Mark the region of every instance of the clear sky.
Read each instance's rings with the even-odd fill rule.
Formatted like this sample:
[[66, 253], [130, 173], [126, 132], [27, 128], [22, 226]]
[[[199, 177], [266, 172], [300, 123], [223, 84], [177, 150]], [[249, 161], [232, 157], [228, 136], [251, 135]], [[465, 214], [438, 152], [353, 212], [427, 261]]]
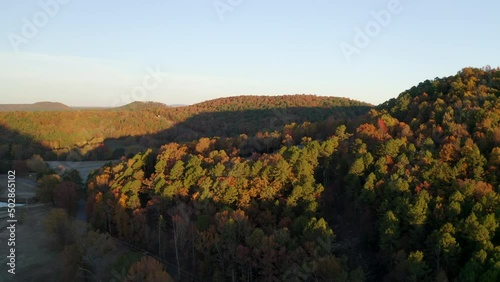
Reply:
[[138, 100], [156, 101], [168, 104], [189, 104], [224, 96], [249, 95], [311, 94], [344, 97], [379, 104], [426, 79], [452, 75], [464, 67], [500, 66], [500, 1], [374, 0], [355, 1], [315, 0], [161, 0], [153, 1], [122, 0], [111, 1], [83, 0], [1, 0], [0, 8], [0, 103], [30, 103], [40, 101], [58, 101], [73, 106], [111, 106]]

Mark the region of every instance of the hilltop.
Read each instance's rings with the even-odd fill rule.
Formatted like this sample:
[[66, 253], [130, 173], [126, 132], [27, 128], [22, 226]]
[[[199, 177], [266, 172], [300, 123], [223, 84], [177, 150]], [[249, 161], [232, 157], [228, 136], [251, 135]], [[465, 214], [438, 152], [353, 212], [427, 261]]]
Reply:
[[113, 108], [110, 110], [123, 111], [123, 110], [130, 111], [152, 110], [159, 110], [170, 107], [162, 103], [154, 102], [144, 102], [136, 101], [119, 107]]
[[199, 108], [209, 111], [233, 111], [259, 109], [274, 109], [307, 107], [317, 107], [324, 108], [344, 106], [373, 106], [368, 103], [349, 99], [350, 98], [331, 97], [319, 96], [308, 94], [300, 94], [296, 95], [264, 96], [252, 96], [248, 95], [227, 97], [210, 100], [192, 105], [192, 107]]
[[72, 110], [72, 108], [64, 104], [57, 102], [36, 102], [38, 103], [28, 104], [0, 104], [0, 112], [26, 111], [68, 111]]

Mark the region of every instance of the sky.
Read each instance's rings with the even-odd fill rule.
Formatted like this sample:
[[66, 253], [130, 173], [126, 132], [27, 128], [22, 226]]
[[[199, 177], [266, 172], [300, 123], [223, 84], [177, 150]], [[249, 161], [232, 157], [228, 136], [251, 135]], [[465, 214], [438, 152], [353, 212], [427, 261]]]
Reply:
[[30, 103], [42, 101], [61, 102], [71, 106], [118, 106], [134, 101], [153, 101], [169, 104], [191, 104], [220, 97], [250, 95], [310, 94], [343, 97], [379, 104], [428, 79], [453, 75], [465, 67], [500, 66], [500, 19], [498, 15], [500, 2], [491, 0], [468, 1], [392, 0], [167, 0], [138, 1], [134, 0], [107, 1], [87, 0], [1, 0], [0, 5], [0, 103]]

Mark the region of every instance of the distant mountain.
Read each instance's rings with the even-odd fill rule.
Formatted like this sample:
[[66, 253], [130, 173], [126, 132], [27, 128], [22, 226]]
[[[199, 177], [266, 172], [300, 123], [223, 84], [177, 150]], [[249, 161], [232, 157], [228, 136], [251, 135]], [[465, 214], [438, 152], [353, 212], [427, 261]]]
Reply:
[[148, 110], [156, 110], [165, 108], [170, 107], [162, 103], [156, 102], [146, 102], [136, 101], [131, 103], [130, 103], [120, 107], [113, 108], [112, 110], [118, 110], [122, 111], [125, 110], [129, 111]]
[[57, 102], [37, 102], [39, 103], [29, 104], [0, 104], [0, 112], [25, 111], [68, 111], [72, 110], [72, 108], [64, 104]]

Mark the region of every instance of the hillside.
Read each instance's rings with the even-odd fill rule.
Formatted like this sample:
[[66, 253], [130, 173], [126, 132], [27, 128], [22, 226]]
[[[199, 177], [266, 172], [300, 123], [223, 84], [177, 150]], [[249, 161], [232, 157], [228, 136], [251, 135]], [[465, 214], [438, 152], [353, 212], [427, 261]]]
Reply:
[[372, 259], [370, 269], [388, 281], [401, 281], [407, 279], [423, 280], [457, 281], [497, 281], [500, 276], [500, 234], [499, 230], [500, 202], [500, 157], [500, 69], [483, 69], [465, 68], [456, 75], [423, 82], [371, 111], [361, 125], [357, 127], [348, 141], [335, 153], [331, 163], [331, 173], [338, 188], [326, 192], [332, 205], [328, 204], [331, 214], [343, 214], [342, 219], [331, 217], [338, 227], [339, 239], [359, 238], [361, 242], [347, 255], [354, 259], [361, 254]]
[[[343, 98], [327, 97], [318, 97], [311, 95], [290, 95], [269, 97], [243, 96], [216, 100], [190, 106], [178, 107], [169, 107], [160, 103], [148, 103], [136, 102], [122, 107], [111, 109], [39, 112], [8, 112], [0, 113], [0, 123], [4, 128], [0, 143], [5, 147], [3, 155], [9, 158], [28, 158], [34, 153], [41, 154], [45, 159], [53, 160], [58, 158], [89, 159], [108, 159], [139, 152], [141, 146], [156, 146], [173, 141], [189, 142], [202, 137], [228, 137], [242, 134], [253, 135], [260, 131], [268, 131], [281, 130], [285, 124], [311, 122], [318, 122], [330, 118], [330, 122], [342, 123], [351, 118], [364, 113], [370, 108], [367, 104]], [[8, 143], [19, 144], [14, 149], [10, 148], [10, 152], [5, 152]]]
[[68, 106], [58, 102], [37, 102], [39, 103], [29, 104], [0, 104], [0, 112], [26, 111], [68, 111], [72, 110], [72, 108]]
[[[362, 116], [357, 116], [347, 125], [335, 126], [332, 134], [323, 139], [317, 138], [326, 128], [307, 125], [287, 125], [278, 133], [260, 133], [253, 138], [241, 136], [224, 140], [204, 138], [188, 143], [169, 143], [156, 150], [148, 150], [116, 165], [103, 168], [89, 178], [89, 216], [94, 227], [102, 230], [109, 229], [112, 234], [166, 258], [174, 250], [183, 255], [178, 261], [179, 265], [206, 280], [219, 281], [236, 277], [246, 280], [287, 281], [293, 276], [309, 281], [497, 281], [500, 277], [500, 168], [500, 69], [480, 69], [466, 68], [453, 76], [424, 82]], [[224, 102], [220, 109], [237, 107], [241, 104], [226, 98], [206, 103], [207, 109]], [[168, 236], [174, 233], [173, 239], [163, 241], [163, 249], [157, 249], [155, 241]], [[110, 229], [104, 212], [115, 210]], [[266, 151], [270, 147], [279, 149]]]
[[258, 109], [277, 109], [288, 108], [311, 107], [329, 108], [333, 107], [350, 106], [370, 106], [369, 104], [345, 98], [341, 98], [325, 97], [313, 95], [307, 95], [303, 94], [301, 95], [264, 96], [235, 96], [215, 99], [192, 105], [193, 107], [203, 109], [207, 111], [238, 111]]

